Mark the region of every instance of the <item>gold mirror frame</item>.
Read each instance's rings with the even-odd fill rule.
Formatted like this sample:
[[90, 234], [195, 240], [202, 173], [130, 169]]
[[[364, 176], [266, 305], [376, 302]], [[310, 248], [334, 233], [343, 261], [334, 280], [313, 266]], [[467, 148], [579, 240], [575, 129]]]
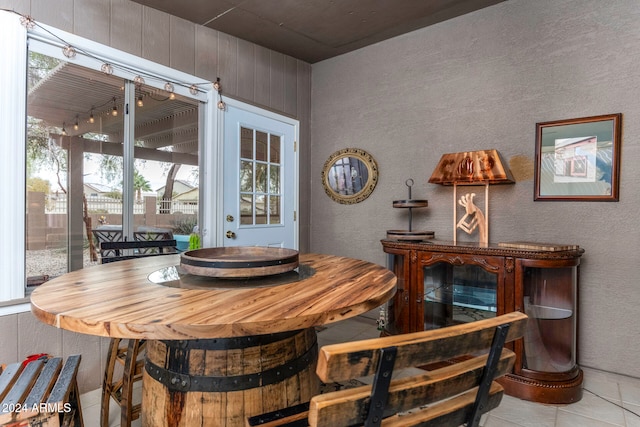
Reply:
[[[371, 155], [362, 149], [354, 148], [347, 148], [334, 152], [328, 159], [324, 165], [322, 173], [322, 181], [326, 194], [333, 200], [342, 204], [353, 204], [358, 203], [368, 198], [375, 188], [378, 180], [378, 167], [376, 162]], [[359, 179], [362, 180], [364, 174], [361, 172], [366, 172], [366, 180], [357, 184], [358, 191], [352, 194], [351, 193], [353, 187], [349, 188], [339, 189], [337, 183], [339, 176], [338, 169], [345, 166], [344, 159], [348, 159], [345, 165], [352, 165], [353, 159], [358, 161], [357, 167], [351, 169], [351, 176], [352, 183]]]

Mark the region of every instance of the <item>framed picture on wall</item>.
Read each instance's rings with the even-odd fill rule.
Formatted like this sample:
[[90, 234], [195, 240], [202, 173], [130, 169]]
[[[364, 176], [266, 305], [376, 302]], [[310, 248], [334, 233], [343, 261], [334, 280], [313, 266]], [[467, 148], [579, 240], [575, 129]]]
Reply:
[[567, 201], [619, 201], [620, 154], [621, 146], [622, 114], [613, 114], [540, 123], [536, 123], [535, 184], [534, 200]]

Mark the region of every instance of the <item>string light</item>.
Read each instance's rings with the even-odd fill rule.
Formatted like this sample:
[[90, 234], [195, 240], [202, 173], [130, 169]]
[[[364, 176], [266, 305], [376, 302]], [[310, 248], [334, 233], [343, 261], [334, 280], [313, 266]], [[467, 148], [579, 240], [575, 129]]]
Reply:
[[77, 53], [75, 48], [74, 47], [70, 45], [66, 45], [62, 50], [65, 57], [71, 59], [75, 58]]
[[[39, 25], [31, 16], [18, 13], [18, 12], [2, 9], [3, 10], [14, 13], [20, 17], [20, 23], [29, 30], [33, 30], [36, 26], [40, 30], [49, 34], [61, 42], [63, 46], [63, 54], [68, 58], [75, 58], [78, 52], [90, 58], [103, 62], [100, 68], [101, 72], [108, 75], [113, 75], [115, 67], [132, 74], [136, 74], [134, 81], [137, 84], [145, 84], [145, 77], [149, 77], [157, 80], [158, 76], [147, 74], [141, 74], [138, 70], [119, 64], [116, 65], [105, 61], [103, 59], [72, 45], [50, 30]], [[193, 96], [198, 95], [201, 91], [198, 87], [209, 83], [200, 83], [174, 82], [165, 83], [165, 90], [170, 93], [169, 99], [175, 99], [173, 85], [178, 84], [188, 89]], [[215, 91], [220, 86], [219, 79], [213, 83]], [[171, 90], [166, 88], [171, 87]]]
[[217, 77], [215, 82], [213, 82], [213, 86], [214, 90], [216, 90], [218, 94], [218, 99], [217, 108], [221, 110], [226, 110], [226, 103], [223, 101], [222, 96], [222, 88], [221, 84], [220, 79], [221, 78]]
[[101, 65], [101, 70], [104, 74], [111, 75], [113, 74], [113, 68], [110, 64], [106, 63], [105, 63]]
[[175, 95], [174, 90], [175, 90], [174, 86], [171, 82], [167, 82], [164, 86], [164, 90], [169, 93], [169, 98], [170, 100], [174, 100], [175, 99]]
[[33, 30], [34, 29], [36, 24], [32, 17], [28, 15], [22, 15], [20, 19], [20, 23], [26, 28], [29, 30]]
[[[49, 30], [40, 26], [30, 15], [23, 15], [14, 11], [10, 11], [20, 16], [20, 23], [28, 30], [33, 30], [36, 26], [61, 42], [64, 46], [61, 51], [66, 58], [72, 59], [76, 57], [79, 50], [85, 55], [96, 60], [101, 60], [90, 53], [73, 46]], [[169, 94], [167, 99], [172, 100], [176, 99], [174, 83], [187, 87], [190, 93], [195, 96], [200, 92], [199, 86], [205, 83], [190, 84], [183, 82], [166, 82], [164, 86], [165, 91]], [[217, 107], [222, 110], [226, 110], [226, 104], [222, 98], [222, 89], [219, 76], [212, 84], [213, 88], [218, 94], [218, 98]], [[107, 75], [113, 75], [115, 66], [105, 61], [100, 67], [100, 71]], [[133, 80], [138, 88], [145, 83], [145, 79], [141, 74], [137, 74]], [[113, 107], [111, 113], [114, 117], [118, 115], [118, 108], [116, 102], [116, 97], [112, 97]], [[95, 106], [91, 107], [88, 123], [95, 124], [94, 112]], [[141, 90], [136, 102], [139, 107], [143, 107], [143, 95]], [[133, 74], [135, 70], [122, 65], [117, 65], [117, 67]], [[74, 124], [74, 130], [79, 130], [79, 117], [77, 114]], [[66, 136], [66, 122], [63, 122], [62, 133]], [[97, 107], [105, 106], [108, 102]], [[151, 78], [158, 78], [152, 75]]]

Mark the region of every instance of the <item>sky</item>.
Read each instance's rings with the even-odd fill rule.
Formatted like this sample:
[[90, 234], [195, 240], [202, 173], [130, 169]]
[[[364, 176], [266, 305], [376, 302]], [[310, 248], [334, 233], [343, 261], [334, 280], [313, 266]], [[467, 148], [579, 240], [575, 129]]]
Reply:
[[[137, 163], [138, 172], [142, 174], [149, 182], [153, 192], [165, 185], [166, 181], [166, 174], [168, 167], [163, 169], [160, 162], [146, 161]], [[84, 183], [100, 184], [112, 187], [119, 187], [119, 182], [115, 182], [109, 183], [106, 179], [101, 176], [100, 167], [97, 156], [91, 156], [89, 159], [85, 158], [84, 165]], [[193, 174], [194, 167], [189, 165], [183, 165], [180, 169], [176, 179], [185, 181], [197, 186], [197, 175]], [[41, 178], [48, 180], [51, 184], [51, 190], [54, 192], [59, 189], [57, 183], [57, 178], [53, 170], [41, 170], [35, 175]]]

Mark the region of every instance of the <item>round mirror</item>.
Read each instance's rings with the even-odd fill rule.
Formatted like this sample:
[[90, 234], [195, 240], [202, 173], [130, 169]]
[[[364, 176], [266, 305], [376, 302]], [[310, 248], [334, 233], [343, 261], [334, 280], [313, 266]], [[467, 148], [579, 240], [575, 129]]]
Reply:
[[378, 170], [376, 162], [370, 154], [363, 150], [355, 148], [346, 148], [333, 153], [325, 163], [322, 172], [322, 180], [325, 191], [330, 198], [339, 203], [346, 204], [353, 204], [358, 203], [364, 200], [373, 192], [378, 180]]

